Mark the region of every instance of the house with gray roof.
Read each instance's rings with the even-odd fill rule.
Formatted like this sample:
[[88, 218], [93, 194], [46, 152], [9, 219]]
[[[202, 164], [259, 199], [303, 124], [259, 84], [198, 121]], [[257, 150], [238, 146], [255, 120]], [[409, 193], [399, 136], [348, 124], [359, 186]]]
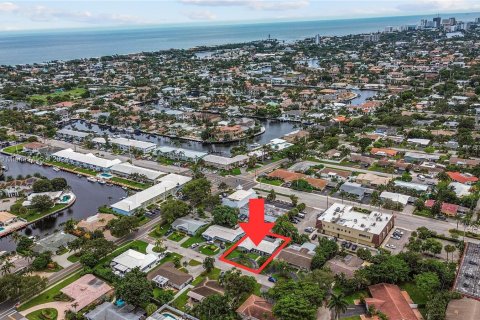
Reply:
[[362, 200], [365, 196], [367, 189], [362, 187], [361, 185], [357, 183], [346, 182], [340, 187], [339, 191], [355, 197], [356, 197], [357, 200]]
[[137, 320], [144, 319], [146, 313], [143, 309], [138, 309], [130, 305], [126, 305], [121, 307], [115, 305], [109, 302], [105, 302], [94, 309], [84, 315], [87, 320]]
[[76, 238], [75, 236], [61, 232], [58, 232], [51, 235], [45, 237], [37, 241], [32, 249], [33, 252], [41, 253], [49, 251], [54, 253], [58, 252], [61, 248], [67, 248], [69, 243], [75, 240]]
[[191, 236], [195, 235], [198, 231], [200, 229], [208, 224], [207, 222], [202, 220], [190, 218], [177, 218], [171, 225], [172, 228], [179, 231], [184, 232], [189, 235]]

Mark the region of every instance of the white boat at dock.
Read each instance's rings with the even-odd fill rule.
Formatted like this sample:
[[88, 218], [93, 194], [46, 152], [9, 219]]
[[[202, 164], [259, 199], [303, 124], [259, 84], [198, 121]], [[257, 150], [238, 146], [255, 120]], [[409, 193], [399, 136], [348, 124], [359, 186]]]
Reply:
[[61, 169], [57, 167], [53, 167], [53, 170], [57, 172], [61, 171], [59, 170]]
[[88, 176], [87, 181], [94, 183], [98, 181], [95, 177], [89, 177]]

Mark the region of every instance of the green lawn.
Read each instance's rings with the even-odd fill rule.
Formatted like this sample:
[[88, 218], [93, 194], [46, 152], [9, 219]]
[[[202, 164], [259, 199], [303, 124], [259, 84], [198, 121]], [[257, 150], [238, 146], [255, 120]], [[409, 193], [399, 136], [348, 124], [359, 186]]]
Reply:
[[207, 274], [204, 272], [192, 281], [191, 285], [195, 286], [201, 283], [204, 279], [208, 277], [208, 279], [213, 280], [218, 280], [220, 276], [221, 270], [217, 268], [214, 268], [211, 272]]
[[171, 252], [173, 253], [168, 254], [167, 256], [160, 260], [160, 264], [163, 264], [167, 262], [172, 261], [176, 258], [174, 257], [179, 257], [181, 259], [183, 256], [177, 253]]
[[407, 283], [401, 284], [400, 287], [403, 290], [407, 291], [414, 303], [421, 305], [423, 305], [427, 302], [429, 298], [419, 291], [414, 282], [408, 282]]
[[196, 243], [200, 243], [205, 242], [205, 240], [200, 234], [199, 236], [195, 236], [191, 237], [185, 241], [181, 244], [181, 247], [185, 248], [189, 248], [192, 244]]
[[30, 320], [56, 320], [58, 316], [58, 313], [56, 309], [52, 308], [47, 308], [49, 309], [41, 309], [28, 314], [26, 318]]
[[73, 254], [68, 257], [67, 258], [68, 261], [74, 263], [80, 260], [80, 256], [75, 255], [77, 254]]
[[235, 169], [225, 170], [221, 170], [219, 174], [222, 176], [231, 175], [235, 175], [233, 176], [240, 175], [241, 173], [241, 172], [240, 168], [233, 168]]
[[20, 306], [18, 309], [20, 311], [26, 310], [34, 306], [46, 303], [55, 301], [54, 296], [60, 293], [60, 290], [70, 284], [77, 280], [82, 276], [82, 272], [80, 271], [59, 283], [35, 297]]
[[114, 182], [121, 183], [125, 185], [129, 186], [136, 189], [145, 189], [149, 187], [149, 185], [147, 184], [134, 181], [118, 177], [112, 177], [110, 180]]
[[189, 261], [189, 266], [195, 266], [202, 265], [202, 262], [200, 262], [196, 260], [193, 259]]
[[263, 183], [272, 185], [277, 186], [281, 186], [284, 182], [282, 180], [276, 179], [268, 179], [264, 177], [260, 177], [256, 179], [259, 183]]
[[187, 310], [185, 308], [188, 301], [188, 297], [187, 295], [190, 290], [186, 290], [172, 302], [172, 306], [177, 309], [183, 311]]
[[76, 88], [71, 90], [61, 91], [60, 90], [49, 94], [37, 95], [32, 95], [27, 99], [30, 101], [36, 100], [37, 101], [41, 101], [43, 105], [44, 104], [48, 103], [48, 98], [52, 99], [53, 98], [58, 98], [65, 101], [65, 100], [76, 99], [81, 98], [84, 93], [88, 91], [87, 90], [83, 88]]
[[5, 152], [11, 154], [13, 154], [21, 152], [23, 149], [23, 145], [24, 147], [25, 143], [23, 144], [18, 144], [16, 145], [7, 147], [2, 150]]
[[171, 228], [171, 225], [169, 224], [165, 224], [161, 226], [158, 226], [153, 230], [149, 233], [149, 236], [156, 238], [159, 238], [164, 236], [167, 231]]
[[204, 245], [200, 248], [200, 252], [203, 254], [210, 256], [215, 255], [220, 249], [216, 245], [212, 244], [206, 244], [208, 245]]
[[65, 204], [55, 204], [53, 207], [48, 210], [44, 212], [37, 212], [34, 210], [28, 210], [26, 214], [19, 216], [30, 222], [37, 219], [41, 218], [45, 216], [53, 213], [57, 211], [61, 211], [63, 209], [68, 206]]
[[185, 239], [185, 234], [181, 232], [176, 231], [172, 233], [168, 238], [170, 240], [177, 242], [181, 241], [184, 237]]

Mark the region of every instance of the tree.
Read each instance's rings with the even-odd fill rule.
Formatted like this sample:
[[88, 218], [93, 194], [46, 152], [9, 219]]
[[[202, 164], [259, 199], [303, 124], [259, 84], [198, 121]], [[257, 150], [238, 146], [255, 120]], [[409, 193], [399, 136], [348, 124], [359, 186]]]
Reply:
[[267, 196], [267, 200], [270, 201], [275, 201], [276, 197], [276, 193], [274, 189], [271, 189], [268, 194]]
[[418, 289], [425, 297], [429, 297], [440, 289], [440, 281], [437, 274], [433, 272], [422, 272], [424, 273], [417, 274], [414, 278], [416, 286]]
[[48, 282], [47, 278], [43, 278], [39, 276], [34, 276], [23, 274], [6, 274], [0, 278], [0, 301], [4, 301], [12, 298], [17, 299], [21, 299], [24, 301], [33, 296], [39, 293], [45, 289]]
[[77, 224], [77, 220], [76, 222], [74, 219], [70, 219], [66, 221], [64, 227], [64, 232], [69, 233], [73, 232], [74, 231]]
[[39, 179], [33, 183], [32, 188], [33, 192], [36, 193], [48, 192], [52, 190], [52, 186], [51, 182], [47, 179]]
[[51, 186], [53, 191], [61, 191], [67, 188], [68, 185], [66, 179], [64, 178], [59, 177], [57, 178], [52, 178], [54, 179], [50, 180]]
[[237, 209], [222, 205], [216, 206], [212, 213], [213, 217], [213, 222], [218, 225], [231, 228], [235, 226], [238, 222], [238, 211]]
[[219, 282], [225, 290], [225, 294], [229, 299], [233, 308], [238, 308], [238, 303], [252, 293], [255, 289], [257, 283], [254, 277], [242, 275], [239, 269], [234, 268], [227, 271], [220, 276]]
[[171, 223], [176, 220], [176, 219], [187, 215], [190, 211], [190, 207], [183, 201], [179, 200], [169, 199], [161, 204], [160, 209], [164, 218], [167, 222], [167, 223]]
[[211, 193], [211, 182], [204, 178], [202, 178], [192, 180], [185, 184], [182, 190], [183, 193], [190, 202], [194, 206], [199, 204], [203, 202], [203, 199], [206, 199]]
[[158, 308], [154, 303], [149, 303], [145, 308], [145, 310], [147, 314], [147, 316], [151, 316]]
[[293, 194], [292, 193], [289, 197], [291, 201], [291, 202], [294, 207], [297, 206], [298, 202], [298, 196], [297, 196]]
[[309, 303], [305, 298], [296, 296], [289, 294], [279, 299], [275, 304], [272, 309], [273, 313], [277, 319], [282, 320], [315, 320], [316, 318], [317, 308]]
[[215, 259], [211, 257], [206, 257], [203, 262], [203, 268], [205, 269], [206, 273], [210, 273], [214, 268], [214, 263]]
[[33, 240], [25, 236], [21, 235], [20, 239], [18, 240], [17, 245], [16, 251], [20, 253], [24, 253], [30, 250], [33, 245]]
[[163, 305], [169, 302], [173, 299], [175, 295], [172, 290], [157, 290], [155, 300], [158, 301], [159, 305]]
[[113, 236], [119, 238], [131, 233], [132, 232], [137, 229], [139, 225], [139, 221], [138, 217], [134, 216], [122, 216], [117, 219], [110, 220], [107, 225], [110, 231]]
[[345, 299], [344, 295], [341, 293], [332, 293], [330, 297], [327, 305], [330, 310], [332, 313], [332, 319], [336, 320], [339, 319], [341, 314], [347, 311], [348, 303]]
[[151, 282], [146, 278], [146, 274], [140, 271], [139, 268], [135, 268], [124, 275], [124, 277], [119, 280], [116, 289], [116, 295], [122, 299], [126, 302], [136, 307], [142, 306], [145, 302], [150, 300], [152, 296], [152, 290], [153, 290]]
[[[444, 246], [444, 249], [447, 254], [447, 262], [449, 259], [449, 253], [452, 253], [456, 251], [456, 247], [454, 245], [450, 245], [448, 244]], [[453, 261], [453, 257], [452, 255], [452, 259]]]
[[52, 261], [51, 258], [52, 255], [51, 252], [47, 251], [47, 252], [42, 253], [35, 258], [32, 263], [32, 268], [37, 271], [45, 270], [50, 262]]
[[13, 267], [14, 269], [15, 265], [7, 258], [8, 259], [4, 259], [3, 264], [2, 264], [0, 269], [3, 275], [9, 274]]
[[277, 219], [273, 228], [272, 229], [273, 232], [287, 237], [292, 238], [293, 242], [298, 243], [302, 243], [305, 241], [304, 240], [300, 235], [297, 228], [290, 221], [289, 222], [287, 217], [283, 216]]
[[192, 311], [193, 315], [201, 320], [236, 320], [237, 316], [230, 306], [228, 299], [228, 297], [218, 294], [214, 294], [206, 298], [200, 303], [195, 306]]
[[434, 255], [440, 254], [442, 250], [443, 246], [441, 242], [432, 238], [429, 238], [425, 240], [423, 244], [422, 249], [425, 252], [429, 252], [433, 254]]
[[358, 144], [362, 152], [362, 153], [366, 151], [367, 147], [370, 146], [371, 142], [372, 142], [371, 139], [367, 138], [362, 138], [358, 140]]
[[47, 195], [40, 195], [38, 196], [34, 196], [31, 201], [31, 207], [36, 210], [40, 212], [44, 212], [53, 207], [54, 203], [52, 199]]

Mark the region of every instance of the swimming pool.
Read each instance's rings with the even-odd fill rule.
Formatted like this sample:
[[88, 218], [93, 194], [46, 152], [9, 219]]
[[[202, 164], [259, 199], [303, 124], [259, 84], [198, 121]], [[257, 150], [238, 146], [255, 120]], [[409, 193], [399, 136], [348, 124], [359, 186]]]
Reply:
[[112, 174], [104, 172], [105, 173], [101, 173], [96, 176], [106, 179], [110, 179], [114, 176]]
[[161, 315], [165, 317], [165, 320], [177, 320], [177, 318], [171, 314], [169, 313], [164, 313]]
[[6, 228], [0, 227], [0, 231], [4, 231], [5, 229]]

